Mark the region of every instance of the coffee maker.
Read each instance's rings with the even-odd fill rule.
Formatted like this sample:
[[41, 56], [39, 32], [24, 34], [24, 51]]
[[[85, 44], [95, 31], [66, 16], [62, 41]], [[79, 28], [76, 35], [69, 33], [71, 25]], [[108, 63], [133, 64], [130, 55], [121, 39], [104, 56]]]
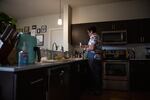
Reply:
[[17, 47], [17, 51], [18, 53], [22, 50], [24, 41], [26, 43], [26, 47], [28, 54], [28, 64], [32, 64], [36, 62], [34, 61], [38, 61], [39, 62], [41, 58], [40, 48], [38, 47], [37, 46], [37, 41], [36, 37], [30, 35], [30, 33], [22, 33], [24, 34], [20, 34], [18, 43]]

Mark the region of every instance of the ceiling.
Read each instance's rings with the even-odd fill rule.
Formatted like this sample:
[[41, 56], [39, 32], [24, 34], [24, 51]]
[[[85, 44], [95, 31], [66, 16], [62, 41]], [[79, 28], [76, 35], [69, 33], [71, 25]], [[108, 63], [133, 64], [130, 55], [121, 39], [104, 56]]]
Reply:
[[[59, 12], [59, 4], [60, 0], [0, 0], [0, 11], [4, 12], [11, 16], [12, 16], [18, 19], [21, 18], [25, 18], [29, 17], [45, 15], [50, 14], [55, 14]], [[62, 0], [62, 5], [66, 2], [68, 2], [71, 6], [72, 8], [77, 7], [93, 5], [100, 4], [104, 4], [116, 2], [125, 1], [130, 1], [128, 0]]]

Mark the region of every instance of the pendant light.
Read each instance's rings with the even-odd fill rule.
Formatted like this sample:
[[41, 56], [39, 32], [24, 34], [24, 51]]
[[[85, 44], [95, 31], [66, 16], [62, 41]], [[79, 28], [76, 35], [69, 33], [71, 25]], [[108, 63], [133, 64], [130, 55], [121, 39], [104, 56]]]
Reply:
[[62, 21], [61, 14], [61, 0], [60, 1], [60, 6], [59, 4], [60, 9], [58, 23], [57, 21], [58, 25], [62, 25]]

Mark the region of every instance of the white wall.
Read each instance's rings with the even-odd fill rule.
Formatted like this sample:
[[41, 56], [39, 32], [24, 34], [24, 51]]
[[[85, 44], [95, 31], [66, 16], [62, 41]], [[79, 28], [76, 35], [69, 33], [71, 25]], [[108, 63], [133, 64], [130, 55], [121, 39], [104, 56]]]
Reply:
[[116, 20], [132, 19], [141, 18], [150, 18], [150, 8], [149, 4], [150, 4], [149, 0], [144, 1], [142, 0], [139, 0], [135, 1], [130, 1], [114, 3], [102, 5], [98, 5], [82, 7], [74, 8], [72, 12], [72, 24], [80, 23], [97, 22], [105, 21]]
[[[19, 19], [17, 23], [17, 27], [19, 28], [23, 28], [25, 26], [30, 26], [30, 30], [32, 26], [33, 25], [37, 25], [37, 28], [40, 28], [42, 24], [43, 25], [47, 25], [47, 32], [45, 33], [41, 33], [39, 34], [44, 34], [44, 46], [41, 46], [41, 48], [46, 48], [51, 49], [51, 46], [50, 39], [52, 35], [50, 34], [54, 31], [52, 30], [58, 30], [63, 29], [63, 26], [61, 26], [57, 25], [57, 22], [59, 15], [57, 14], [53, 15], [48, 15], [44, 16], [32, 17], [23, 19]], [[58, 33], [59, 40], [62, 41], [63, 41], [63, 37], [62, 36], [63, 32], [64, 31], [61, 31], [60, 35]], [[60, 37], [61, 35], [61, 39]]]
[[[130, 1], [114, 3], [102, 5], [87, 6], [83, 7], [74, 8], [72, 9], [72, 24], [80, 23], [97, 22], [115, 20], [133, 19], [140, 18], [150, 18], [150, 9], [149, 2], [143, 2], [143, 0], [139, 0], [137, 1]], [[57, 24], [57, 20], [59, 16], [58, 14], [52, 15], [41, 16], [28, 18], [24, 19], [19, 19], [18, 22], [17, 26], [20, 28], [22, 28], [25, 26], [30, 26], [30, 29], [32, 25], [36, 25], [39, 27], [41, 27], [41, 25], [47, 25], [48, 27], [48, 31], [45, 33], [44, 34], [45, 39], [44, 42], [44, 46], [41, 47], [50, 49], [50, 42], [49, 38], [51, 38], [50, 35], [53, 29], [54, 30], [59, 30], [64, 28], [65, 30], [61, 33], [59, 33], [64, 35], [63, 36], [62, 38], [64, 43], [64, 49], [67, 50], [69, 49], [69, 38], [69, 22], [71, 22], [67, 19], [65, 19], [70, 17], [69, 15], [68, 17], [69, 10], [67, 5], [65, 9], [64, 7], [64, 21], [68, 21], [63, 25], [68, 25], [66, 26], [58, 26]], [[67, 27], [68, 29], [65, 28]], [[148, 1], [150, 0], [146, 0]]]
[[63, 36], [64, 43], [63, 46], [64, 44], [64, 49], [65, 51], [69, 51], [70, 47], [70, 43], [71, 39], [70, 40], [71, 26], [71, 18], [72, 20], [71, 16], [72, 10], [70, 6], [69, 6], [67, 2], [64, 6], [64, 21], [63, 25], [64, 23], [63, 27], [64, 31], [63, 29], [64, 38]]

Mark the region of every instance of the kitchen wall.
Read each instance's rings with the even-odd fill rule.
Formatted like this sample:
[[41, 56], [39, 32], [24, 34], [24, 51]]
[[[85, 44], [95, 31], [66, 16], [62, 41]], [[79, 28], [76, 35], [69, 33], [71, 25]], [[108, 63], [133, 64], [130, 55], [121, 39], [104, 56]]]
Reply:
[[[72, 24], [81, 23], [97, 22], [115, 20], [123, 20], [130, 19], [145, 18], [149, 18], [150, 16], [150, 11], [149, 0], [144, 1], [142, 0], [138, 0], [134, 1], [128, 1], [115, 3], [99, 5], [88, 6], [73, 8], [72, 11], [72, 21], [70, 21]], [[48, 48], [50, 49], [51, 44], [49, 44], [50, 42], [50, 35], [52, 31], [63, 30], [64, 27], [65, 29], [65, 26], [58, 26], [57, 23], [58, 14], [53, 14], [55, 15], [50, 15], [40, 16], [23, 19], [19, 19], [18, 22], [18, 27], [22, 28], [25, 26], [29, 26], [36, 25], [39, 27], [44, 24], [48, 26], [48, 31], [45, 33], [44, 34], [45, 39], [44, 42], [44, 46], [41, 47], [44, 48]], [[57, 37], [63, 36], [61, 39], [62, 39], [64, 43], [62, 44], [67, 44], [63, 46], [65, 46], [65, 50], [69, 50], [71, 46], [69, 48], [68, 44], [69, 40], [69, 36], [70, 33], [67, 28], [66, 30], [62, 31], [63, 32], [59, 34], [64, 34]], [[67, 21], [66, 25], [68, 25], [68, 23]], [[68, 19], [63, 18], [66, 20]], [[65, 17], [68, 18], [68, 17], [69, 16]], [[64, 16], [66, 16], [65, 14]], [[68, 27], [70, 26], [66, 26]], [[58, 36], [54, 36], [56, 37]], [[67, 38], [68, 40], [66, 40]]]
[[[89, 6], [74, 8], [72, 11], [72, 24], [84, 23], [97, 22], [109, 21], [118, 20], [138, 19], [143, 18], [150, 18], [150, 5], [149, 7], [150, 1], [148, 0], [130, 0], [132, 1], [127, 1], [114, 3], [101, 5], [97, 5]], [[132, 48], [135, 50], [136, 58], [137, 59], [144, 59], [145, 57], [146, 52], [145, 48], [148, 47], [150, 47], [150, 44], [129, 44], [125, 46], [122, 47], [129, 48], [129, 49]], [[73, 47], [76, 48], [78, 51], [79, 47], [78, 47]]]
[[116, 20], [132, 19], [143, 18], [150, 18], [150, 5], [149, 7], [150, 1], [148, 0], [133, 0], [135, 1], [130, 1], [114, 3], [101, 5], [97, 5], [89, 6], [74, 8], [72, 12], [72, 24], [80, 23], [97, 22], [105, 21]]
[[30, 26], [30, 30], [32, 26], [33, 25], [37, 25], [37, 28], [40, 28], [42, 24], [43, 25], [47, 25], [47, 32], [45, 33], [41, 33], [39, 34], [44, 34], [44, 46], [41, 46], [41, 48], [51, 49], [51, 44], [53, 43], [50, 43], [52, 39], [51, 40], [52, 36], [52, 33], [58, 33], [55, 35], [55, 39], [57, 36], [59, 40], [55, 40], [57, 41], [61, 41], [62, 43], [63, 39], [63, 26], [61, 26], [57, 25], [57, 20], [59, 16], [58, 14], [52, 14], [54, 15], [50, 15], [40, 16], [27, 18], [21, 19], [20, 18], [17, 22], [17, 27], [19, 28], [23, 28], [25, 26]]

